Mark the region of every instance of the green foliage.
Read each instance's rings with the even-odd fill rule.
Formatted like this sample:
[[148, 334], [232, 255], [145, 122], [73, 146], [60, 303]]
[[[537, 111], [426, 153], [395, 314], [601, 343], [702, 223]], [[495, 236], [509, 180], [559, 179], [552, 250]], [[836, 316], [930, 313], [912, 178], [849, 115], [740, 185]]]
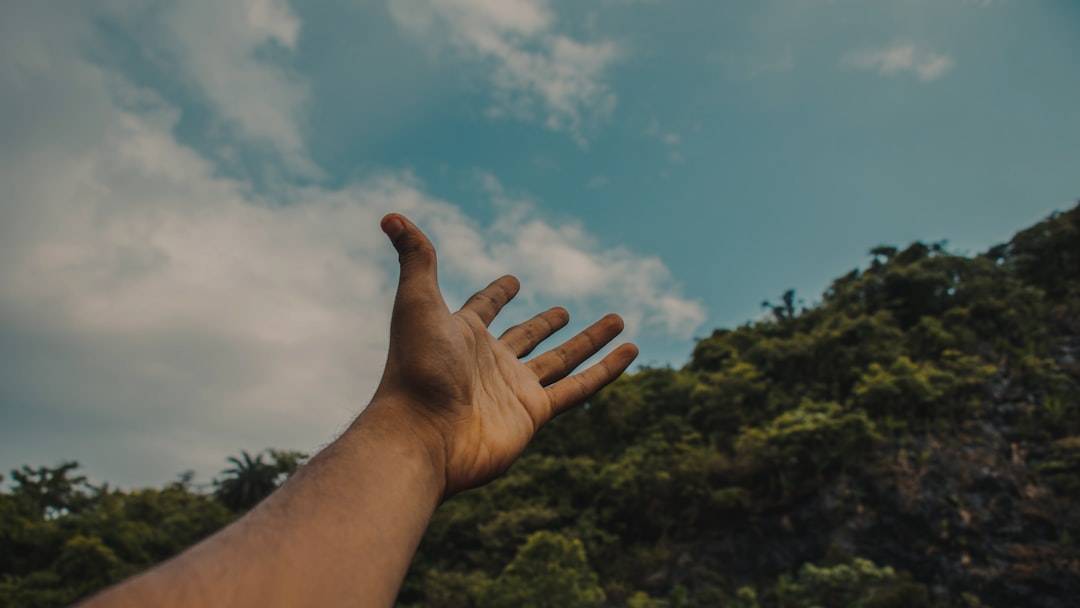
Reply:
[[1069, 211], [1055, 214], [1046, 220], [1017, 234], [1006, 249], [1007, 263], [1025, 281], [1039, 288], [1052, 298], [1059, 299], [1077, 295], [1080, 284], [1080, 206]]
[[115, 574], [122, 570], [122, 563], [113, 550], [103, 543], [102, 538], [85, 536], [77, 534], [66, 541], [53, 567], [62, 580], [79, 580], [83, 588], [79, 591], [88, 591], [102, 587], [116, 578]]
[[[1026, 584], [1048, 595], [1063, 565], [1077, 563], [1074, 502], [1080, 497], [1080, 363], [1080, 206], [1019, 233], [1012, 241], [973, 258], [953, 254], [941, 243], [875, 247], [867, 265], [834, 280], [818, 305], [805, 307], [792, 290], [767, 305], [772, 317], [732, 329], [719, 329], [697, 343], [684, 369], [643, 369], [619, 379], [588, 403], [552, 421], [508, 473], [485, 487], [456, 496], [436, 512], [403, 586], [399, 606], [577, 606], [793, 608], [930, 606], [924, 582], [946, 587], [953, 606], [980, 606], [980, 597], [999, 605], [990, 587], [970, 586], [979, 576], [1012, 577], [1006, 589]], [[61, 606], [168, 557], [225, 524], [273, 491], [304, 460], [304, 454], [271, 450], [232, 457], [208, 496], [192, 489], [189, 478], [161, 487], [123, 491], [87, 484], [74, 463], [13, 471], [9, 490], [0, 493], [0, 606]], [[993, 545], [1008, 547], [1016, 538], [1008, 535], [980, 545], [978, 535], [1010, 529], [1025, 537], [1022, 551], [990, 555]], [[886, 551], [881, 536], [915, 534], [902, 542], [918, 549], [906, 564], [895, 543]], [[976, 502], [963, 495], [967, 482], [989, 488]], [[862, 549], [896, 568], [854, 556]], [[1042, 496], [1048, 503], [1032, 509], [1027, 499]], [[978, 465], [956, 461], [941, 461], [958, 453]], [[903, 568], [927, 578], [916, 582]]]
[[786, 495], [810, 479], [820, 481], [826, 473], [851, 466], [878, 438], [874, 425], [863, 411], [845, 411], [837, 403], [817, 403], [805, 398], [798, 408], [785, 412], [762, 428], [750, 428], [742, 430], [735, 444], [739, 474], [750, 481], [762, 477], [767, 478], [771, 491]]
[[687, 419], [693, 426], [715, 437], [730, 440], [741, 426], [763, 421], [767, 411], [770, 383], [755, 365], [748, 362], [732, 359], [731, 364], [718, 371], [701, 373], [699, 381], [690, 395], [690, 408]]
[[478, 604], [481, 608], [584, 608], [600, 606], [605, 600], [604, 592], [599, 586], [597, 576], [589, 566], [583, 545], [580, 540], [568, 538], [559, 534], [543, 531], [530, 536], [512, 561], [495, 580], [481, 592]]
[[77, 462], [68, 461], [55, 468], [41, 467], [35, 469], [27, 466], [10, 472], [15, 485], [11, 494], [11, 499], [22, 515], [34, 519], [52, 519], [70, 513], [79, 511], [89, 503], [89, 493], [94, 489], [86, 481], [84, 476], [68, 477], [79, 466]]
[[24, 468], [13, 472], [10, 492], [0, 493], [0, 606], [65, 606], [101, 588], [170, 557], [229, 522], [232, 518], [228, 511], [212, 498], [193, 492], [186, 480], [166, 485], [161, 489], [142, 489], [129, 492], [92, 486], [81, 476], [75, 476], [77, 463], [65, 463], [58, 467]]
[[[238, 513], [246, 511], [265, 498], [271, 493], [290, 475], [294, 472], [308, 456], [300, 452], [269, 449], [258, 454], [253, 459], [247, 451], [242, 451], [240, 458], [230, 456], [227, 460], [234, 465], [222, 472], [223, 478], [214, 481], [216, 498], [231, 511]], [[264, 461], [264, 455], [269, 455], [270, 462]]]
[[1018, 382], [1039, 388], [1037, 393], [1030, 396], [1034, 402], [1028, 412], [1028, 421], [1030, 433], [1043, 435], [1047, 438], [1060, 438], [1080, 433], [1080, 388], [1075, 380], [1050, 357], [1029, 354], [1018, 358], [1012, 370], [1011, 376]]
[[905, 356], [900, 356], [887, 368], [875, 363], [862, 375], [853, 390], [853, 402], [876, 417], [890, 416], [907, 421], [917, 422], [941, 418], [956, 421], [969, 415], [981, 390], [995, 371], [995, 367], [982, 364], [980, 360], [953, 350], [945, 350], [938, 364], [929, 361], [915, 362]]
[[926, 608], [931, 606], [926, 586], [912, 582], [909, 575], [896, 573], [891, 567], [879, 567], [869, 560], [856, 558], [849, 562], [828, 567], [819, 567], [812, 564], [804, 564], [795, 578], [781, 577], [775, 588], [776, 604], [781, 608]]
[[1048, 485], [1060, 494], [1072, 499], [1080, 499], [1080, 437], [1073, 436], [1058, 440], [1052, 444], [1049, 458], [1036, 467], [1036, 471]]
[[[696, 433], [691, 433], [672, 440], [656, 433], [624, 451], [619, 459], [603, 468], [597, 481], [598, 492], [595, 507], [600, 523], [624, 540], [650, 538], [666, 533], [685, 534], [701, 525], [708, 525], [707, 521], [718, 505], [711, 500], [714, 491], [731, 468], [730, 460]], [[733, 499], [728, 506], [735, 506]]]
[[647, 593], [639, 591], [635, 593], [627, 600], [626, 605], [627, 608], [660, 608], [661, 604], [656, 600], [648, 595]]
[[736, 596], [731, 604], [735, 608], [757, 608], [760, 606], [756, 592], [752, 588], [746, 587], [742, 587], [737, 590]]
[[482, 571], [461, 572], [452, 570], [431, 569], [427, 571], [423, 579], [422, 587], [425, 593], [423, 606], [433, 608], [471, 608], [477, 606], [477, 599], [491, 584], [490, 578]]

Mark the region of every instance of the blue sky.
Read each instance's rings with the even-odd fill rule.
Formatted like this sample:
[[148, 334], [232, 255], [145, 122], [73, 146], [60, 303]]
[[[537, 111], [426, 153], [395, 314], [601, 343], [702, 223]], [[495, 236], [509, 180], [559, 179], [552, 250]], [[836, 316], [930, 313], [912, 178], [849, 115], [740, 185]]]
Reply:
[[130, 485], [159, 483], [188, 468], [209, 480], [228, 454], [270, 446], [314, 450], [328, 441], [367, 400], [382, 366], [395, 260], [376, 223], [389, 210], [405, 212], [429, 231], [440, 250], [444, 287], [452, 306], [502, 272], [518, 274], [525, 287], [501, 326], [556, 302], [570, 308], [576, 329], [610, 309], [624, 314], [645, 365], [685, 363], [696, 337], [755, 318], [761, 301], [793, 288], [812, 302], [833, 278], [860, 264], [873, 245], [948, 239], [953, 250], [978, 252], [1080, 197], [1080, 5], [1070, 0], [798, 0], [734, 3], [699, 0], [428, 0], [107, 2], [6, 3], [0, 15], [0, 279], [0, 469], [78, 458], [94, 478]]

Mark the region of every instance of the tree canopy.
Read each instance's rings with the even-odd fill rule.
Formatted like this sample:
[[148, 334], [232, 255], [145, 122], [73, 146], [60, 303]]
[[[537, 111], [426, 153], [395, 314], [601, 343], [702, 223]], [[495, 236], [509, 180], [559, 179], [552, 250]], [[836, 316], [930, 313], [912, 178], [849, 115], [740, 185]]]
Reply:
[[[954, 255], [944, 243], [876, 246], [864, 265], [834, 280], [818, 301], [808, 305], [791, 290], [765, 305], [771, 316], [736, 328], [718, 329], [698, 342], [683, 369], [646, 368], [625, 376], [584, 405], [549, 424], [507, 474], [482, 488], [454, 497], [436, 512], [398, 600], [401, 606], [594, 606], [681, 607], [727, 605], [749, 607], [1068, 605], [1080, 591], [1080, 467], [1080, 206], [1053, 216], [978, 256]], [[196, 488], [188, 477], [160, 487], [126, 491], [88, 484], [74, 464], [14, 470], [0, 501], [0, 605], [58, 607], [174, 554], [259, 502], [304, 460], [300, 453], [272, 450], [227, 458], [228, 466], [208, 489]]]

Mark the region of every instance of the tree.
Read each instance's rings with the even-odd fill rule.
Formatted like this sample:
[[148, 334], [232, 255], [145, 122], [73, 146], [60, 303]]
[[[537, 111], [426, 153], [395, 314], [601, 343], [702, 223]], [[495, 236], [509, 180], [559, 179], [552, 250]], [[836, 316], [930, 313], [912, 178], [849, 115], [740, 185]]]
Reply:
[[806, 563], [793, 579], [783, 576], [777, 584], [776, 591], [779, 607], [784, 608], [929, 608], [931, 603], [925, 586], [911, 581], [910, 576], [905, 573], [897, 573], [890, 567], [879, 567], [869, 560], [856, 558], [847, 563], [821, 567]]
[[743, 429], [736, 442], [737, 462], [741, 475], [750, 479], [767, 479], [771, 490], [785, 496], [808, 482], [820, 482], [827, 472], [845, 468], [858, 460], [862, 454], [879, 439], [874, 425], [862, 411], [844, 411], [840, 405], [830, 402], [820, 403], [804, 399], [798, 408], [784, 413], [763, 427]]
[[68, 513], [77, 512], [86, 506], [94, 489], [83, 476], [69, 476], [80, 465], [75, 461], [66, 461], [56, 468], [23, 466], [20, 470], [12, 470], [11, 474], [14, 484], [11, 495], [18, 507], [26, 516], [36, 519], [52, 519]]
[[601, 605], [605, 599], [605, 595], [587, 561], [583, 544], [580, 540], [568, 538], [558, 533], [543, 531], [531, 535], [509, 565], [481, 594], [479, 605], [483, 608], [589, 608]]
[[93, 487], [80, 475], [76, 475], [77, 463], [68, 462], [56, 467], [23, 468], [12, 472], [13, 483], [9, 492], [0, 492], [0, 606], [66, 606], [100, 589], [170, 557], [227, 524], [232, 518], [229, 512], [214, 499], [194, 492], [183, 480], [168, 484], [161, 489], [146, 488], [126, 492], [102, 486]]
[[[239, 458], [234, 456], [227, 459], [233, 466], [223, 471], [224, 478], [214, 481], [215, 488], [214, 495], [221, 503], [234, 512], [246, 511], [268, 496], [290, 475], [297, 469], [306, 457], [304, 453], [293, 451], [282, 451], [272, 449], [259, 453], [253, 458], [245, 449]], [[266, 454], [270, 456], [271, 462], [263, 461]]]
[[[780, 303], [774, 303], [767, 300], [762, 302], [761, 308], [771, 310], [776, 321], [780, 322], [795, 318], [796, 312], [795, 303], [796, 305], [796, 293], [794, 289], [788, 289], [782, 294]], [[802, 306], [803, 300], [799, 298], [798, 303]]]

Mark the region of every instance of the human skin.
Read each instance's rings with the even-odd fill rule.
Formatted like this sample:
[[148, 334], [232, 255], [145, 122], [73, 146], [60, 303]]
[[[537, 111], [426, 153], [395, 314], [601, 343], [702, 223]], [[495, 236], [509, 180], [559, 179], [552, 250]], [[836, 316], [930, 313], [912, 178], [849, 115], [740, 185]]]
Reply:
[[504, 275], [473, 296], [454, 314], [447, 309], [438, 286], [435, 249], [420, 229], [399, 214], [389, 214], [380, 224], [399, 254], [400, 276], [391, 323], [389, 352], [382, 379], [370, 403], [340, 437], [301, 468], [282, 487], [239, 520], [171, 560], [91, 598], [84, 606], [96, 608], [138, 606], [392, 606], [412, 557], [436, 507], [454, 494], [485, 483], [507, 470], [536, 432], [555, 416], [580, 403], [619, 376], [638, 354], [635, 345], [623, 344], [585, 371], [571, 375], [574, 369], [616, 337], [624, 326], [618, 315], [608, 315], [559, 346], [528, 361], [520, 360], [569, 321], [567, 310], [555, 307], [505, 331], [497, 340], [487, 326], [520, 288], [516, 278]]

